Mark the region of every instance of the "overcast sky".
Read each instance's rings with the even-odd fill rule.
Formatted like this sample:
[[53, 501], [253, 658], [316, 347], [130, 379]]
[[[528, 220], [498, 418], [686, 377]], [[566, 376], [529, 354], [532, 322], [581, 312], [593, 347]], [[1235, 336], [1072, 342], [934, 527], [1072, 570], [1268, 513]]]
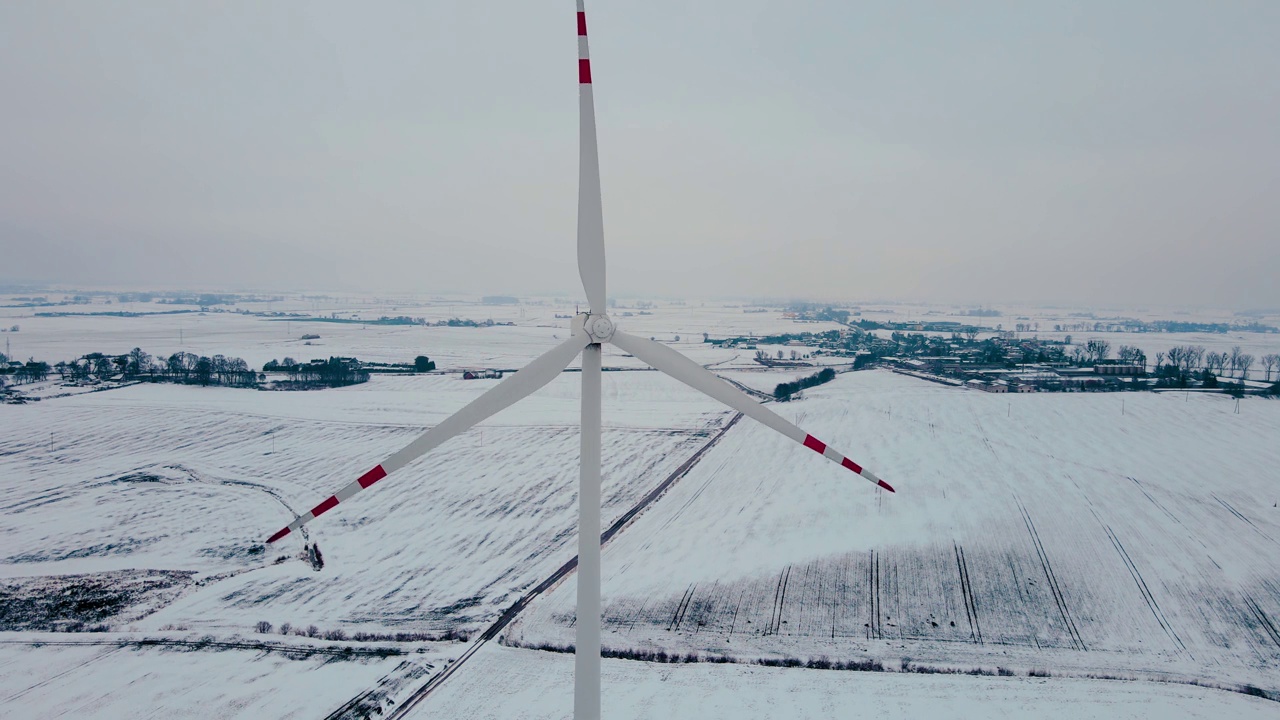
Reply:
[[[759, 0], [598, 0], [588, 5], [599, 128], [611, 294], [906, 299], [999, 303], [1280, 305], [1280, 2], [763, 2]], [[0, 281], [139, 286], [249, 287], [494, 293], [579, 292], [574, 247], [577, 168], [576, 42], [572, 0], [457, 2], [41, 2], [0, 3]]]

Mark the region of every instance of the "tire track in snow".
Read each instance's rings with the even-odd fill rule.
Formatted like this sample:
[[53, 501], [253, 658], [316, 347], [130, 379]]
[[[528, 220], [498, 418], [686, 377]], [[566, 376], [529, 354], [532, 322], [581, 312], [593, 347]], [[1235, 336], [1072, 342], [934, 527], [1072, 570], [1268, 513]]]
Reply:
[[953, 549], [955, 554], [961, 586], [962, 596], [971, 630], [971, 639], [977, 644], [984, 644], [980, 624], [976, 602], [972, 589], [966, 562], [962, 547], [953, 542]]
[[1113, 546], [1122, 559], [1126, 567], [1137, 586], [1145, 602], [1160, 626], [1169, 637], [1182, 651], [1186, 652], [1187, 648], [1164, 614], [1141, 573], [1110, 526], [1103, 522], [1096, 512], [1091, 508], [1092, 513], [1105, 530]]
[[1179, 526], [1186, 530], [1189, 536], [1202, 546], [1206, 552], [1206, 557], [1219, 569], [1223, 569], [1212, 556], [1207, 554], [1209, 551], [1209, 547], [1204, 541], [1200, 534], [1193, 532], [1182, 522], [1180, 518], [1170, 511], [1165, 505], [1161, 503], [1144, 487], [1142, 483], [1132, 476], [1125, 476], [1136, 485], [1146, 498]]
[[771, 611], [770, 622], [763, 635], [767, 636], [779, 633], [787, 587], [790, 577], [792, 566], [788, 565], [779, 575], [775, 590], [775, 594]]
[[1246, 594], [1244, 600], [1263, 628], [1265, 632], [1276, 646], [1280, 649], [1280, 632], [1252, 597]]
[[1276, 540], [1256, 526], [1253, 522], [1239, 512], [1231, 505], [1217, 496], [1216, 494], [1210, 493], [1212, 498], [1236, 517], [1247, 524], [1256, 532], [1264, 538], [1270, 541], [1274, 544], [1280, 545]]
[[1088, 651], [1088, 649], [1079, 634], [1053, 570], [1036, 529], [1027, 509], [1015, 494], [1015, 501], [1021, 513], [1026, 527], [1038, 556], [1048, 584], [1074, 648]]
[[882, 639], [883, 635], [881, 623], [882, 614], [880, 604], [879, 558], [873, 549], [869, 554], [868, 577], [868, 591], [870, 615], [868, 626], [868, 639]]
[[672, 619], [669, 623], [667, 629], [669, 631], [678, 631], [681, 624], [691, 602], [696, 588], [696, 584], [690, 584], [677, 606]]
[[66, 670], [41, 680], [16, 693], [12, 694], [0, 701], [0, 703], [6, 704], [19, 698], [34, 690], [44, 686], [81, 669], [88, 665], [103, 659], [121, 650], [123, 645], [102, 653], [98, 653]]

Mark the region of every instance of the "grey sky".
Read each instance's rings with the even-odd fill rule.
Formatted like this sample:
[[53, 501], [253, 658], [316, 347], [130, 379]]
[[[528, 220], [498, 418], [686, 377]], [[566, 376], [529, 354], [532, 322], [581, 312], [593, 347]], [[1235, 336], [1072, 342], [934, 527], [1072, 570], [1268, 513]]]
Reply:
[[[913, 3], [599, 0], [588, 5], [598, 110], [611, 294], [752, 295], [1095, 303], [1280, 305], [1280, 2]], [[0, 13], [0, 280], [143, 286], [204, 285], [529, 293], [578, 291], [574, 251], [577, 145], [573, 2], [486, 1], [398, 3], [6, 2]]]

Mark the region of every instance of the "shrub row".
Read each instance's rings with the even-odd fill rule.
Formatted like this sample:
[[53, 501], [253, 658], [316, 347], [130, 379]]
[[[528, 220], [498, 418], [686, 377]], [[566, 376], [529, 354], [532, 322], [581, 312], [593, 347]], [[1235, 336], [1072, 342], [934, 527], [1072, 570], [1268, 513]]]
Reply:
[[[376, 633], [357, 631], [348, 635], [344, 630], [336, 629], [322, 631], [315, 625], [310, 625], [306, 628], [296, 627], [287, 622], [280, 625], [278, 631], [282, 635], [291, 635], [334, 641], [371, 642], [428, 642], [457, 641], [464, 642], [470, 640], [470, 632], [456, 628], [438, 633], [414, 632]], [[262, 634], [272, 633], [273, 625], [266, 621], [259, 621], [255, 626], [255, 632]]]

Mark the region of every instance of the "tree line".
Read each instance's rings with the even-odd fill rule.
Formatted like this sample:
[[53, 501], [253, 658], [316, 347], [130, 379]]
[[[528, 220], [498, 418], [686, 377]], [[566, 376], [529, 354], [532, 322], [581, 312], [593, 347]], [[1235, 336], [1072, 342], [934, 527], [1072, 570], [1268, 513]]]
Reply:
[[835, 379], [837, 373], [831, 368], [825, 368], [821, 371], [792, 382], [780, 383], [774, 389], [774, 399], [781, 401], [789, 400], [793, 394], [805, 389], [827, 383]]
[[[1187, 378], [1193, 377], [1198, 369], [1203, 376], [1235, 376], [1242, 380], [1247, 378], [1249, 371], [1258, 359], [1254, 355], [1242, 351], [1241, 346], [1234, 346], [1230, 351], [1216, 352], [1207, 352], [1203, 346], [1188, 346], [1171, 347], [1167, 352], [1156, 353], [1156, 374], [1163, 377], [1172, 376]], [[1265, 381], [1270, 383], [1273, 370], [1280, 370], [1280, 354], [1272, 353], [1260, 357], [1261, 364], [1265, 372]]]
[[285, 357], [283, 361], [272, 360], [266, 363], [263, 368], [264, 372], [283, 372], [288, 374], [290, 383], [298, 387], [340, 387], [367, 382], [371, 375], [356, 358], [331, 357], [326, 360], [317, 359], [306, 363], [300, 363], [289, 357]]
[[137, 347], [126, 354], [112, 355], [96, 352], [68, 361], [61, 361], [53, 365], [43, 361], [30, 360], [13, 373], [17, 383], [24, 384], [47, 380], [55, 372], [62, 381], [79, 382], [100, 382], [118, 380], [138, 380], [235, 387], [256, 387], [258, 377], [241, 358], [216, 355], [209, 357], [179, 351], [166, 358], [156, 358]]

